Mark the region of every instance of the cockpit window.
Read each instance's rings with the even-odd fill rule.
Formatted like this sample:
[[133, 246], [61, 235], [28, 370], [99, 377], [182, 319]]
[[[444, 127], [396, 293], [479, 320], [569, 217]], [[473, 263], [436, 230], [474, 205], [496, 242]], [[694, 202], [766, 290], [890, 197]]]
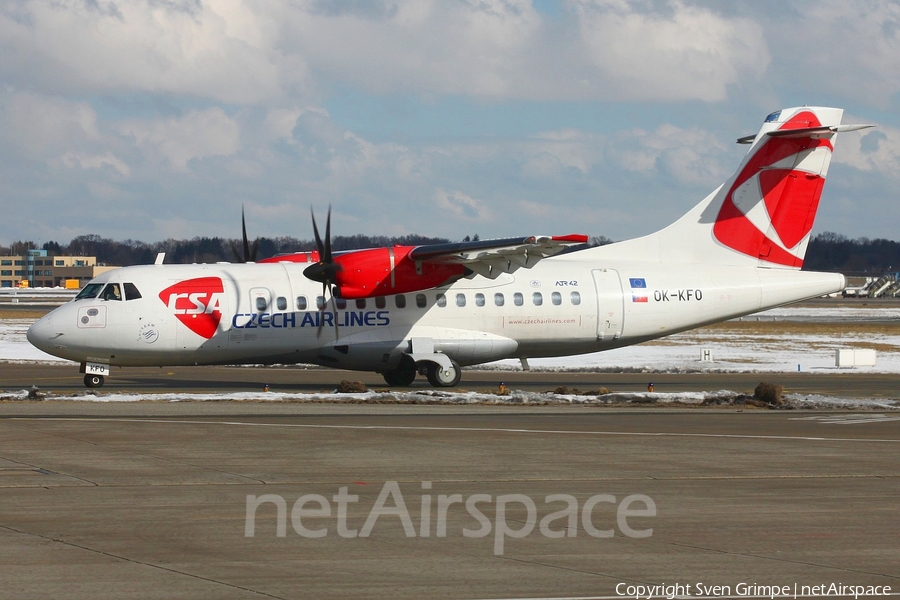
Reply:
[[118, 283], [110, 283], [104, 289], [100, 296], [101, 300], [122, 301], [122, 296], [120, 286]]
[[125, 283], [123, 284], [125, 295], [125, 299], [126, 301], [138, 299], [142, 297], [140, 293], [136, 287], [133, 283]]
[[95, 298], [103, 287], [104, 284], [100, 283], [89, 283], [76, 295], [75, 300]]

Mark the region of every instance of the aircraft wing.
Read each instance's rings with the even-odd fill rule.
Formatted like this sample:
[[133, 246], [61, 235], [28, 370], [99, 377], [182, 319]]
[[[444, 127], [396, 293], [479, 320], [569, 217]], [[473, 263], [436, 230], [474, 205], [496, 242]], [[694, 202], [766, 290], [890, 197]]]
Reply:
[[521, 268], [529, 268], [542, 259], [556, 254], [570, 246], [587, 243], [589, 237], [580, 233], [561, 236], [530, 236], [522, 238], [510, 238], [418, 246], [412, 249], [408, 255], [410, 259], [422, 263], [462, 265], [478, 275], [493, 279], [504, 273], [511, 273]]
[[[557, 254], [567, 247], [587, 243], [589, 236], [578, 234], [558, 236], [536, 236], [414, 246], [396, 246], [343, 251], [323, 254], [327, 248], [323, 242], [321, 251], [301, 252], [265, 259], [259, 262], [284, 262], [311, 263], [303, 272], [310, 279], [337, 287], [343, 299], [356, 299], [406, 293], [435, 288], [474, 274], [494, 279], [505, 273], [511, 273], [521, 268], [530, 268], [542, 259]], [[323, 259], [324, 254], [331, 258]]]

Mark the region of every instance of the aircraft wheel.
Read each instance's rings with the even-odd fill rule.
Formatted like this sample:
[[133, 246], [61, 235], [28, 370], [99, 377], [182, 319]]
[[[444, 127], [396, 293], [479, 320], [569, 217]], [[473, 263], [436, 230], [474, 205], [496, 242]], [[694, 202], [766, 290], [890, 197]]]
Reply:
[[98, 388], [103, 386], [105, 379], [102, 375], [93, 375], [89, 374], [84, 376], [84, 383], [86, 387], [91, 388]]
[[453, 387], [457, 385], [461, 378], [461, 369], [457, 362], [451, 360], [452, 365], [450, 369], [445, 369], [435, 363], [428, 363], [427, 373], [427, 377], [432, 386], [437, 387]]
[[383, 373], [383, 377], [388, 385], [405, 387], [411, 385], [415, 379], [417, 374], [417, 368], [413, 359], [407, 355], [404, 355], [401, 360], [397, 368]]

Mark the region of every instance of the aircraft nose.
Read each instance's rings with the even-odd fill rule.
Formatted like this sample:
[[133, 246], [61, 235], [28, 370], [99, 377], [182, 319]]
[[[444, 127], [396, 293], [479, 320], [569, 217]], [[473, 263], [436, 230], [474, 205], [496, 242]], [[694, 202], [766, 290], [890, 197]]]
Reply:
[[26, 333], [26, 338], [32, 345], [41, 350], [48, 352], [52, 345], [52, 341], [59, 337], [59, 333], [53, 331], [52, 324], [53, 317], [51, 313], [43, 317], [30, 326]]

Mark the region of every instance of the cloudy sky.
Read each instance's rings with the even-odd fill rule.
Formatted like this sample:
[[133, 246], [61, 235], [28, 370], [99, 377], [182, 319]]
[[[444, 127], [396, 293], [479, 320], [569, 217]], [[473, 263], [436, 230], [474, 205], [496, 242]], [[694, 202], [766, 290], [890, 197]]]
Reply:
[[396, 235], [414, 233], [458, 239], [478, 232], [482, 237], [576, 232], [622, 239], [651, 232], [680, 216], [733, 172], [746, 148], [733, 140], [756, 131], [769, 111], [806, 104], [844, 107], [844, 122], [878, 123], [878, 129], [840, 135], [814, 231], [900, 240], [900, 6], [897, 2], [829, 0], [732, 2], [669, 0], [3, 0], [0, 9], [0, 245], [19, 239], [67, 241], [81, 233], [141, 240], [239, 234], [241, 204], [246, 206], [250, 235], [310, 237], [309, 208], [333, 206], [335, 232]]

